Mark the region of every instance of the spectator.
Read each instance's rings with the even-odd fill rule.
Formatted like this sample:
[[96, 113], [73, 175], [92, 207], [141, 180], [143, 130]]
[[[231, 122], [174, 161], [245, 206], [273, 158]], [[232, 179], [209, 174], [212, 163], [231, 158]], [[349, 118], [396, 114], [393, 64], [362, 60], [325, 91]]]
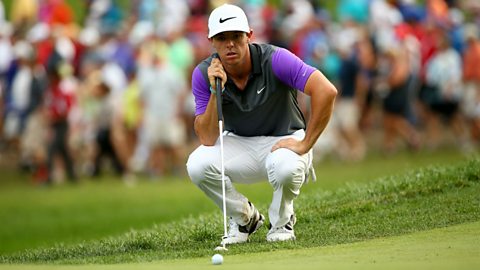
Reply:
[[136, 76], [132, 76], [130, 79], [129, 84], [124, 92], [122, 99], [122, 109], [119, 118], [122, 136], [118, 143], [122, 144], [123, 148], [117, 148], [119, 150], [119, 157], [125, 169], [124, 178], [127, 184], [135, 178], [132, 171], [132, 167], [129, 166], [129, 162], [133, 155], [138, 141], [138, 131], [141, 127], [141, 122], [142, 112], [140, 96], [140, 88]]
[[334, 112], [334, 123], [336, 124], [341, 142], [338, 147], [340, 155], [344, 160], [355, 161], [361, 160], [365, 154], [365, 144], [363, 136], [359, 128], [359, 122], [361, 114], [360, 105], [364, 103], [365, 95], [359, 91], [358, 80], [360, 73], [359, 49], [361, 29], [354, 21], [346, 20], [344, 26], [340, 35], [342, 40], [348, 40], [349, 45], [344, 44], [339, 49], [341, 60], [338, 76], [339, 96], [336, 102], [336, 109]]
[[377, 57], [373, 41], [364, 27], [360, 34], [357, 44], [359, 73], [356, 79], [356, 100], [360, 112], [359, 127], [362, 132], [368, 131], [373, 126], [374, 84], [377, 73]]
[[32, 46], [27, 42], [22, 40], [17, 42], [13, 48], [16, 59], [15, 64], [11, 66], [10, 75], [10, 80], [7, 84], [5, 94], [6, 104], [4, 134], [5, 138], [11, 140], [14, 144], [18, 144], [18, 141], [25, 128], [26, 123], [29, 115], [32, 110], [32, 106], [37, 102], [32, 95], [37, 93], [36, 89], [32, 88], [37, 84], [32, 83], [33, 79], [34, 53]]
[[84, 55], [80, 71], [80, 84], [77, 93], [77, 105], [75, 109], [78, 117], [72, 127], [72, 145], [74, 149], [77, 163], [81, 169], [82, 174], [92, 177], [95, 167], [95, 158], [97, 151], [97, 134], [103, 119], [108, 118], [109, 115], [101, 115], [102, 102], [97, 96], [98, 88], [101, 81], [101, 69], [103, 64], [103, 60], [99, 56], [92, 52], [88, 52]]
[[[150, 153], [148, 156], [150, 161], [150, 172], [156, 175], [161, 175], [173, 173], [178, 174], [183, 162], [181, 157], [182, 151], [182, 146], [186, 140], [185, 128], [183, 123], [180, 118], [183, 106], [181, 103], [181, 97], [186, 90], [185, 76], [175, 68], [167, 59], [166, 53], [168, 49], [165, 43], [155, 41], [151, 41], [144, 50], [139, 70], [138, 77], [140, 89], [140, 93], [143, 106], [143, 116], [142, 127]], [[160, 88], [156, 81], [162, 81]]]
[[111, 88], [104, 82], [98, 80], [96, 86], [95, 84], [92, 90], [92, 96], [98, 103], [98, 108], [96, 112], [97, 114], [95, 118], [97, 119], [95, 127], [95, 140], [96, 144], [94, 158], [93, 170], [91, 176], [96, 177], [101, 176], [104, 159], [106, 157], [110, 159], [113, 169], [118, 176], [123, 176], [124, 171], [125, 169], [119, 158], [117, 151], [114, 146], [112, 135], [112, 119], [114, 111], [112, 100], [110, 96], [111, 94]]
[[461, 106], [470, 124], [470, 130], [474, 138], [478, 141], [480, 140], [480, 68], [478, 68], [478, 63], [480, 63], [480, 43], [478, 29], [475, 24], [470, 24], [465, 29], [465, 37], [467, 41], [467, 45], [463, 59], [463, 79], [465, 90]]
[[431, 123], [433, 132], [429, 138], [434, 144], [438, 144], [440, 139], [439, 137], [440, 133], [439, 128], [442, 118], [446, 119], [455, 134], [456, 141], [464, 150], [468, 150], [469, 144], [469, 140], [465, 125], [464, 119], [460, 111], [460, 101], [463, 95], [462, 88], [462, 67], [461, 56], [452, 46], [446, 33], [438, 36], [437, 44], [439, 48], [437, 52], [432, 58], [427, 65], [426, 75], [427, 83], [434, 87], [436, 96], [431, 104], [431, 110], [437, 115]]
[[46, 153], [43, 142], [46, 140], [46, 125], [44, 116], [42, 110], [47, 84], [47, 80], [45, 71], [42, 65], [37, 64], [34, 57], [29, 60], [27, 68], [31, 74], [31, 79], [28, 86], [30, 92], [29, 96], [30, 96], [25, 123], [25, 129], [21, 136], [20, 147], [20, 164], [23, 169], [33, 172], [36, 179], [33, 180], [40, 181], [45, 178], [45, 174], [46, 168], [44, 168], [46, 157]]
[[4, 129], [4, 121], [6, 116], [7, 100], [7, 96], [8, 77], [11, 66], [14, 61], [15, 62], [13, 45], [11, 41], [12, 30], [12, 26], [8, 23], [1, 23], [0, 26], [0, 143], [3, 143]]
[[47, 121], [49, 128], [49, 135], [47, 145], [47, 165], [48, 175], [46, 180], [47, 184], [52, 184], [55, 179], [54, 170], [55, 157], [58, 153], [62, 159], [69, 181], [74, 182], [77, 178], [74, 169], [73, 160], [67, 142], [67, 138], [69, 131], [69, 121], [68, 123], [69, 114], [74, 102], [74, 85], [69, 83], [68, 78], [61, 76], [67, 74], [70, 67], [66, 63], [53, 61], [56, 63], [51, 63], [50, 68], [48, 71], [49, 87], [46, 96]]
[[383, 97], [383, 123], [384, 133], [383, 148], [386, 154], [393, 154], [397, 149], [397, 140], [399, 137], [404, 140], [411, 149], [416, 150], [420, 147], [420, 140], [418, 132], [408, 120], [409, 112], [409, 102], [408, 89], [411, 78], [409, 62], [408, 51], [404, 44], [397, 40], [393, 33], [383, 32], [384, 36], [379, 36], [379, 46], [380, 52], [378, 69], [380, 73], [379, 84], [377, 89]]

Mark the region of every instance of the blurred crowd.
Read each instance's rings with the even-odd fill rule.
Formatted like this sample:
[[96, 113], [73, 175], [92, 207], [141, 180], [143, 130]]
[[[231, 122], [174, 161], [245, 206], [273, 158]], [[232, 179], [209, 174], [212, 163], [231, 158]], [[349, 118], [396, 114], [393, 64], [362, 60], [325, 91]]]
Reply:
[[[254, 33], [254, 42], [266, 42], [289, 49], [306, 62], [322, 71], [337, 87], [339, 91], [333, 118], [315, 148], [318, 158], [330, 153], [344, 160], [353, 161], [362, 160], [371, 148], [376, 146], [389, 155], [405, 147], [415, 151], [423, 148], [434, 149], [445, 144], [446, 134], [452, 134], [449, 142], [465, 152], [476, 152], [480, 136], [480, 68], [475, 64], [480, 63], [480, 1], [416, 0], [294, 0], [290, 1], [244, 0], [232, 1], [210, 0], [135, 0], [131, 1], [103, 0], [79, 1], [85, 13], [81, 20], [75, 17], [77, 13], [65, 0], [12, 0], [8, 10], [0, 3], [0, 159], [7, 157], [7, 153], [15, 153], [15, 164], [32, 175], [36, 183], [50, 183], [64, 178], [73, 181], [86, 177], [96, 178], [106, 171], [112, 171], [128, 182], [141, 173], [157, 179], [164, 175], [180, 175], [185, 173], [184, 165], [187, 154], [197, 143], [193, 130], [194, 102], [190, 87], [191, 69], [212, 52], [207, 37], [207, 20], [211, 9], [227, 1], [244, 7]], [[300, 95], [300, 104], [308, 118], [307, 96]], [[382, 139], [370, 139], [379, 130]]]

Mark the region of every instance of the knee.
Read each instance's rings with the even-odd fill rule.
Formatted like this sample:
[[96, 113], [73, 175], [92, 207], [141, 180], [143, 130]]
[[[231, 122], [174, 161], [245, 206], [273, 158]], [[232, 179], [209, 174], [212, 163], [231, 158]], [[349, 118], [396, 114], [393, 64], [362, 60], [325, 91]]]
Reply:
[[298, 155], [290, 150], [286, 149], [278, 149], [271, 155], [267, 161], [267, 170], [269, 177], [269, 181], [273, 184], [283, 185], [300, 184], [304, 181], [303, 180], [305, 170], [305, 166]]
[[215, 170], [214, 167], [215, 160], [202, 149], [205, 146], [201, 146], [190, 154], [189, 158], [188, 158], [186, 166], [188, 174], [191, 180], [195, 185], [200, 186], [210, 173]]

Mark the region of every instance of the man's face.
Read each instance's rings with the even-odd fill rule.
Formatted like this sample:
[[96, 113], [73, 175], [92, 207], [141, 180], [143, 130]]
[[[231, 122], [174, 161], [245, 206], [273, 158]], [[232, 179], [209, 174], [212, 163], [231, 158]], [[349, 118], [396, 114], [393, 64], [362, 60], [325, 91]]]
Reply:
[[233, 65], [238, 64], [244, 61], [248, 51], [248, 43], [251, 36], [253, 32], [247, 33], [239, 31], [230, 31], [228, 32], [223, 32], [216, 35], [210, 39], [214, 48], [215, 48], [221, 59], [223, 64], [229, 65]]

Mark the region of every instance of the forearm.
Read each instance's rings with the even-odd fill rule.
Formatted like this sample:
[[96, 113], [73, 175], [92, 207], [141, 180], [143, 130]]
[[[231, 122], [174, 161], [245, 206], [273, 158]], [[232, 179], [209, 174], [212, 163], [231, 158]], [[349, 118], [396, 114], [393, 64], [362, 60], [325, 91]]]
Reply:
[[337, 92], [336, 88], [319, 72], [317, 71], [307, 82], [305, 90], [306, 94], [310, 95], [311, 101], [311, 113], [309, 121], [307, 125], [306, 134], [302, 142], [305, 153], [311, 149], [327, 125], [331, 117]]
[[392, 71], [389, 76], [388, 78], [388, 82], [391, 87], [397, 87], [403, 85], [406, 81], [408, 79], [409, 73], [408, 57], [404, 54], [398, 54], [400, 55], [395, 55]]
[[219, 135], [219, 131], [217, 111], [216, 100], [216, 96], [212, 94], [211, 96], [205, 112], [203, 114], [199, 115], [195, 118], [194, 127], [197, 136], [199, 140], [202, 145], [210, 146], [214, 145]]

